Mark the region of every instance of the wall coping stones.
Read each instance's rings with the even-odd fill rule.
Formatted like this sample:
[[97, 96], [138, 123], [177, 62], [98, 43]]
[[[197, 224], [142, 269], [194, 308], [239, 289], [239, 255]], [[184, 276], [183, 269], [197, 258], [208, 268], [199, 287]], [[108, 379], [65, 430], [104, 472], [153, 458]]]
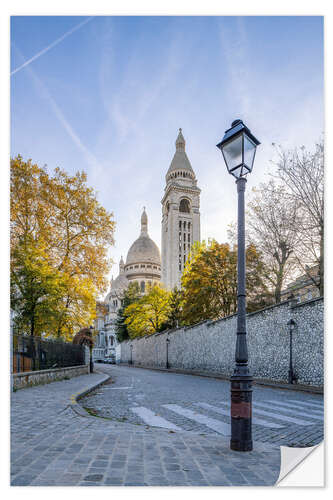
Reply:
[[66, 379], [85, 374], [89, 374], [89, 364], [80, 365], [69, 367], [56, 368], [43, 370], [25, 372], [15, 373], [11, 374], [12, 386], [14, 390], [25, 388], [33, 386], [45, 384]]
[[87, 366], [89, 365], [75, 365], [77, 366], [65, 367], [55, 368], [49, 369], [32, 371], [20, 372], [12, 374], [14, 378], [15, 377], [18, 377], [30, 375], [34, 375], [50, 373], [54, 372], [55, 373], [57, 372], [66, 370], [67, 371], [75, 370], [75, 369]]

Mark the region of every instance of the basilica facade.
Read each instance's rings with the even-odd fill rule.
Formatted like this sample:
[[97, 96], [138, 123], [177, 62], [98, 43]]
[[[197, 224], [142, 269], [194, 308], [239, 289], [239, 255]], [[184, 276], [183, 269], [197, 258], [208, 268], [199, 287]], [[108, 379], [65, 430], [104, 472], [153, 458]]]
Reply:
[[162, 200], [162, 212], [161, 237], [162, 259], [158, 246], [148, 235], [148, 217], [144, 207], [141, 217], [141, 228], [139, 237], [133, 243], [127, 253], [126, 262], [121, 258], [119, 265], [119, 274], [115, 280], [111, 279], [109, 292], [106, 296], [104, 301], [97, 304], [97, 315], [94, 328], [98, 331], [93, 352], [94, 361], [110, 358], [115, 360], [117, 342], [115, 332], [115, 322], [118, 310], [121, 306], [123, 295], [130, 282], [137, 282], [143, 295], [149, 286], [160, 283], [166, 288], [170, 290], [175, 287], [180, 287], [180, 281], [191, 246], [196, 241], [200, 241], [200, 190], [197, 185], [196, 176], [185, 151], [185, 141], [181, 129], [179, 129], [174, 156], [165, 177], [166, 183]]

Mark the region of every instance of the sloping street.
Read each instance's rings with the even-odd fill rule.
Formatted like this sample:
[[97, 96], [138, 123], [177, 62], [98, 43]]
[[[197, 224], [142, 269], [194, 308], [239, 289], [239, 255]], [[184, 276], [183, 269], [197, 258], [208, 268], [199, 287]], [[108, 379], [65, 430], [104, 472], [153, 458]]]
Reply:
[[[195, 433], [208, 435], [215, 434], [230, 436], [230, 385], [228, 381], [175, 373], [169, 373], [125, 366], [96, 365], [103, 366], [103, 371], [112, 374], [112, 382], [82, 399], [80, 404], [99, 416], [117, 421], [127, 422], [139, 425], [145, 425], [180, 431], [190, 431]], [[323, 440], [323, 399], [321, 395], [253, 385], [253, 440], [287, 446], [313, 446]]]
[[[185, 485], [195, 486], [260, 485], [274, 485], [279, 475], [280, 467], [280, 443], [286, 435], [295, 447], [306, 440], [319, 441], [322, 430], [322, 397], [317, 395], [255, 387], [254, 392], [254, 446], [252, 452], [240, 453], [229, 450], [229, 417], [225, 414], [228, 407], [228, 382], [215, 379], [146, 370], [125, 366], [95, 365], [99, 373], [76, 377], [72, 379], [17, 391], [12, 394], [11, 481], [12, 486], [27, 485], [114, 485], [150, 486]], [[75, 398], [104, 381], [105, 383], [76, 403]]]

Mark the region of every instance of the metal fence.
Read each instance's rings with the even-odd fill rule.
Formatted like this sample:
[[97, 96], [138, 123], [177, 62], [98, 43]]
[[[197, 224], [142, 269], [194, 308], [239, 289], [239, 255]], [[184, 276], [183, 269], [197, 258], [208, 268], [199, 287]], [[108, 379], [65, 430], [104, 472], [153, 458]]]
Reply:
[[24, 336], [13, 334], [12, 339], [12, 372], [16, 373], [28, 371], [43, 370], [53, 368], [59, 368], [83, 365], [85, 364], [85, 351], [84, 346], [76, 345], [56, 340], [46, 340], [35, 337]]

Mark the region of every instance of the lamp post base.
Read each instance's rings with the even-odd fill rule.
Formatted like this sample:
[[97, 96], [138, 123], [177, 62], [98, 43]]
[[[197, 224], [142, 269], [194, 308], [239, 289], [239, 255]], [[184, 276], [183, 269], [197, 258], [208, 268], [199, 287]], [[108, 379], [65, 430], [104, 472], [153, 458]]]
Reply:
[[234, 374], [230, 379], [231, 385], [231, 432], [230, 449], [236, 451], [250, 451], [253, 449], [252, 434], [252, 378], [246, 365], [240, 367], [236, 367]]

